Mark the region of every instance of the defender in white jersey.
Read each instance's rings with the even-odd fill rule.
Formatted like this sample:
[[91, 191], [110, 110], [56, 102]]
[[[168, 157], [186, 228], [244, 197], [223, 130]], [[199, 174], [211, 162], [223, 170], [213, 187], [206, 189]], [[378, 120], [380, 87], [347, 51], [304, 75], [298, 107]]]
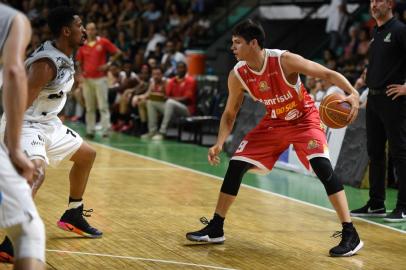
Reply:
[[[71, 55], [85, 40], [86, 32], [78, 15], [72, 8], [64, 7], [59, 7], [49, 12], [48, 23], [49, 27], [56, 40], [44, 42], [26, 61], [26, 68], [28, 72], [28, 108], [24, 116], [21, 144], [22, 148], [33, 162], [37, 170], [36, 178], [33, 185], [33, 195], [37, 191], [44, 179], [46, 165], [57, 165], [62, 159], [69, 158], [73, 165], [69, 175], [70, 184], [69, 207], [57, 223], [58, 227], [64, 230], [77, 233], [87, 237], [101, 237], [103, 233], [88, 224], [84, 217], [82, 198], [95, 157], [96, 153], [77, 133], [63, 125], [57, 116], [64, 106], [66, 99], [66, 95], [71, 89], [74, 83], [74, 65]], [[11, 251], [6, 239], [0, 247], [0, 251]], [[7, 121], [3, 118], [2, 129], [7, 128]]]
[[[6, 145], [0, 144], [0, 225], [14, 244], [15, 260], [14, 269], [45, 269], [45, 235], [44, 226], [38, 214], [31, 196], [31, 190], [27, 181], [32, 182], [34, 167], [32, 163], [23, 153], [20, 144], [21, 125], [27, 98], [27, 79], [23, 64], [26, 48], [29, 43], [31, 35], [31, 26], [26, 16], [3, 4], [0, 5], [0, 88], [2, 84], [4, 68], [4, 77], [3, 96], [5, 111], [11, 122], [7, 130], [7, 134], [10, 138]], [[9, 262], [13, 259], [7, 254], [0, 253], [0, 262]]]

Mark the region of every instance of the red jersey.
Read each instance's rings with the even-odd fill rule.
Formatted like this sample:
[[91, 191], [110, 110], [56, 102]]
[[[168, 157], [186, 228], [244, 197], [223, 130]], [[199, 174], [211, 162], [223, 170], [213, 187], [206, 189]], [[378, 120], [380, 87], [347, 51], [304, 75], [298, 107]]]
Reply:
[[166, 95], [169, 97], [186, 97], [186, 103], [190, 114], [194, 114], [195, 110], [196, 97], [196, 91], [197, 85], [196, 81], [192, 76], [186, 75], [182, 80], [178, 80], [177, 76], [174, 77], [169, 80], [166, 89]]
[[107, 53], [114, 54], [118, 51], [117, 47], [107, 39], [102, 37], [97, 37], [95, 43], [90, 46], [87, 41], [83, 46], [82, 45], [79, 49], [76, 55], [76, 59], [81, 62], [81, 65], [84, 78], [98, 78], [106, 76], [106, 72], [100, 71], [97, 69], [101, 66], [107, 63]]
[[291, 121], [299, 119], [307, 115], [314, 110], [317, 110], [312, 99], [308, 94], [301, 81], [299, 75], [295, 85], [289, 83], [285, 77], [280, 64], [280, 57], [285, 51], [274, 49], [265, 49], [265, 61], [261, 71], [257, 72], [250, 69], [245, 61], [241, 61], [236, 64], [234, 68], [234, 72], [244, 87], [249, 93], [254, 100], [257, 100], [266, 106], [267, 113], [266, 117], [272, 126], [281, 126], [290, 125]]

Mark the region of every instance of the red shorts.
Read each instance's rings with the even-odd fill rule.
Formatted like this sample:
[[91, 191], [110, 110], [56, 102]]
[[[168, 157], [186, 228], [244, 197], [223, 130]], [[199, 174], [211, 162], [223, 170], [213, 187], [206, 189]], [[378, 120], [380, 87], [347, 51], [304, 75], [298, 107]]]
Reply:
[[271, 170], [281, 154], [292, 144], [294, 147], [299, 159], [306, 168], [310, 169], [309, 159], [316, 157], [324, 157], [329, 159], [329, 154], [325, 132], [322, 128], [317, 110], [315, 110], [295, 123], [287, 123], [286, 125], [276, 127], [270, 125], [269, 117], [265, 116], [259, 124], [245, 136], [240, 145], [234, 154], [231, 160], [238, 160], [245, 161], [254, 165], [259, 169], [267, 172]]

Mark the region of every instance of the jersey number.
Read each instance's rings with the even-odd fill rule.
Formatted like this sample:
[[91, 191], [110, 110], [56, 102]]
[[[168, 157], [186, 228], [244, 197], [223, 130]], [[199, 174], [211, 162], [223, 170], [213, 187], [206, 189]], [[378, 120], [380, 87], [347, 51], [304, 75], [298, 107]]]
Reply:
[[72, 130], [68, 129], [67, 128], [66, 134], [69, 134], [76, 138], [76, 136]]
[[239, 153], [243, 151], [248, 142], [249, 141], [243, 140], [240, 144], [237, 150], [236, 149], [236, 153]]
[[62, 98], [64, 94], [63, 91], [58, 92], [60, 93], [54, 94], [50, 94], [48, 97], [48, 99], [58, 99]]

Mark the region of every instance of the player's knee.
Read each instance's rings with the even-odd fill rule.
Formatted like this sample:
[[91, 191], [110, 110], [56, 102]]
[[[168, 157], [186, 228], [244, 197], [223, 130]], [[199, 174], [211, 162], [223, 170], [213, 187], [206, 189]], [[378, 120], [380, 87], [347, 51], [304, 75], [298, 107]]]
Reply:
[[235, 196], [237, 195], [244, 175], [247, 171], [249, 169], [253, 166], [252, 165], [246, 162], [237, 160], [232, 160], [229, 162], [229, 166], [228, 168], [221, 188], [221, 192], [231, 195]]
[[341, 182], [336, 175], [333, 170], [330, 161], [326, 158], [321, 157], [317, 157], [310, 160], [311, 165], [315, 173], [320, 180], [323, 184], [325, 188], [328, 195], [331, 195], [343, 190], [343, 186]]
[[33, 258], [45, 262], [45, 230], [44, 225], [40, 217], [37, 215], [30, 220], [14, 226], [6, 230], [9, 237], [13, 243], [15, 259], [29, 258]]

